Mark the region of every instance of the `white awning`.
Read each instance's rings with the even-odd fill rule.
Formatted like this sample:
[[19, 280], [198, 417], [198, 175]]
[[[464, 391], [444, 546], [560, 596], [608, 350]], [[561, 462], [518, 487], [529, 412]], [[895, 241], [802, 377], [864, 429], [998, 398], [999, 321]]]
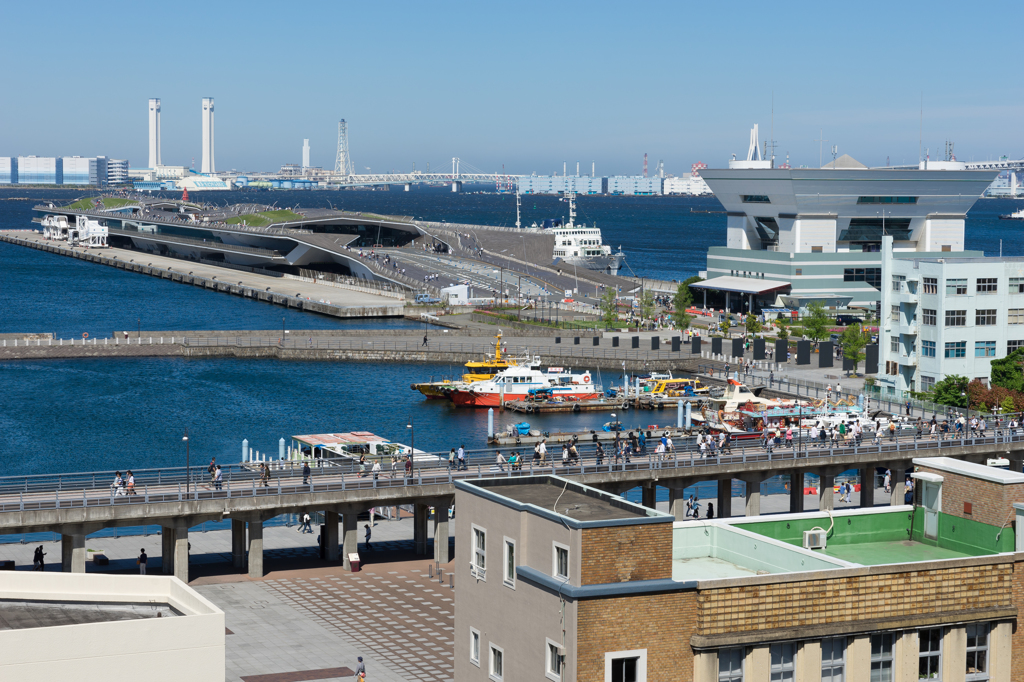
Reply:
[[791, 283], [787, 281], [749, 278], [730, 276], [722, 276], [689, 285], [691, 288], [751, 294], [759, 294], [768, 293], [791, 287]]

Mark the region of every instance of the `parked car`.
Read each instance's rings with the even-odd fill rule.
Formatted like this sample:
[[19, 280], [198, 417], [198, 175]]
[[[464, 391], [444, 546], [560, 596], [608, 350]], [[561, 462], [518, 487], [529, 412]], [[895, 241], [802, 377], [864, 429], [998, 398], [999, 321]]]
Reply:
[[862, 323], [862, 319], [854, 315], [842, 314], [836, 316], [836, 323], [841, 326], [845, 326], [853, 324], [858, 324]]

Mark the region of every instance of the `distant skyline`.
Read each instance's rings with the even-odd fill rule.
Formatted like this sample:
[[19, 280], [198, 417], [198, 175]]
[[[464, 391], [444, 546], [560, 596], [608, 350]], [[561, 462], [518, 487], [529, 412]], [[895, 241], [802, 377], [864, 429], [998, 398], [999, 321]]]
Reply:
[[121, 2], [9, 3], [4, 11], [6, 67], [0, 77], [0, 156], [108, 155], [145, 168], [148, 160], [148, 98], [161, 98], [163, 164], [201, 165], [201, 98], [216, 98], [216, 170], [276, 170], [284, 163], [301, 163], [303, 138], [310, 139], [310, 164], [333, 169], [338, 119], [346, 118], [356, 173], [451, 168], [451, 157], [461, 157], [463, 171], [560, 174], [564, 164], [587, 175], [594, 161], [598, 175], [640, 174], [646, 151], [651, 174], [662, 159], [667, 173], [685, 175], [695, 161], [722, 168], [733, 154], [745, 157], [750, 126], [759, 123], [762, 142], [772, 135], [772, 98], [776, 160], [817, 167], [821, 130], [826, 161], [831, 145], [870, 166], [917, 162], [920, 142], [937, 160], [950, 139], [960, 160], [1024, 156], [1024, 90], [1012, 77], [1022, 10], [985, 14], [969, 3], [713, 3], [649, 2], [628, 6], [609, 2], [519, 3], [177, 3], [172, 6]]

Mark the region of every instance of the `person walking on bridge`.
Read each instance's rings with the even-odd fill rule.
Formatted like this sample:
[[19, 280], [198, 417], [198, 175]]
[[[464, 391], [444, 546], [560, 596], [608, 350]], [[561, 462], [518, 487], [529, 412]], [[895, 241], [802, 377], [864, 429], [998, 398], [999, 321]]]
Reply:
[[33, 567], [33, 571], [45, 571], [45, 562], [44, 557], [46, 553], [42, 551], [44, 546], [40, 545], [34, 550]]
[[464, 445], [460, 445], [457, 452], [458, 466], [458, 470], [466, 470], [466, 465]]
[[222, 476], [223, 476], [222, 471], [220, 465], [217, 465], [214, 477], [214, 490], [222, 490], [223, 479]]
[[307, 485], [309, 481], [311, 474], [311, 469], [309, 465], [308, 461], [303, 463], [302, 471], [303, 481], [303, 485]]
[[210, 475], [211, 483], [215, 482], [214, 481], [216, 472], [216, 468], [215, 457], [212, 457], [210, 463], [207, 468], [208, 474]]
[[428, 337], [426, 333], [425, 332], [423, 339], [422, 347], [429, 347], [428, 344]]

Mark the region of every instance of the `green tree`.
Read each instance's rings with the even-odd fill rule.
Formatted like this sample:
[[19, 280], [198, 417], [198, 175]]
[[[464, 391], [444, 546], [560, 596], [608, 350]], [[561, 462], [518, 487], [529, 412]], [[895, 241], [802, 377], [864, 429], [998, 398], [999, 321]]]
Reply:
[[614, 287], [608, 287], [602, 296], [600, 302], [600, 308], [602, 315], [602, 319], [609, 328], [614, 325], [618, 318], [617, 292]]
[[1012, 391], [1024, 391], [1024, 349], [1019, 348], [1002, 359], [991, 361], [991, 382], [993, 386], [999, 386]]
[[640, 301], [640, 308], [642, 321], [646, 321], [653, 318], [655, 309], [655, 302], [653, 293], [649, 290], [645, 290]]
[[788, 339], [790, 334], [787, 323], [784, 319], [779, 319], [776, 323], [778, 330], [777, 335], [779, 339], [784, 340]]
[[944, 405], [956, 407], [967, 408], [969, 404], [969, 399], [967, 394], [969, 381], [966, 377], [958, 375], [950, 375], [935, 384], [932, 393], [934, 402]]
[[731, 319], [729, 314], [726, 314], [721, 325], [722, 332], [727, 336], [731, 327]]
[[867, 344], [867, 340], [860, 324], [848, 326], [842, 335], [840, 340], [844, 353], [844, 357], [850, 359], [854, 364], [854, 373], [856, 375], [859, 363], [865, 359], [866, 355], [864, 349]]
[[748, 333], [755, 334], [762, 331], [762, 325], [755, 315], [752, 314], [748, 314], [745, 323], [745, 328]]
[[680, 283], [673, 297], [672, 302], [673, 309], [672, 318], [677, 328], [682, 331], [688, 328], [692, 320], [692, 316], [685, 312], [692, 304], [692, 295], [688, 287], [685, 283]]
[[822, 341], [828, 338], [830, 334], [829, 328], [831, 321], [824, 309], [824, 305], [819, 302], [813, 302], [807, 306], [811, 315], [803, 321], [806, 335], [816, 342]]
[[1008, 394], [1003, 400], [1000, 405], [1004, 414], [1008, 414], [1016, 411], [1015, 404], [1013, 397]]

